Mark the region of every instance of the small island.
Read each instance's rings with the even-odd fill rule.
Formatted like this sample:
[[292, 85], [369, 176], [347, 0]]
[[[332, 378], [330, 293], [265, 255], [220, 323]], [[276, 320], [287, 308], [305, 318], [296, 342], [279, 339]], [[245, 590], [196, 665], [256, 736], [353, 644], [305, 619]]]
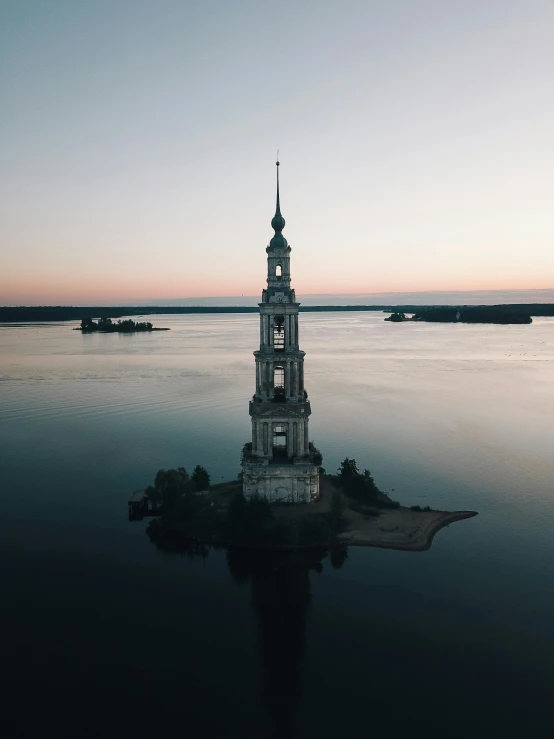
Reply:
[[415, 320], [411, 317], [407, 317], [404, 312], [394, 312], [384, 319], [385, 321], [396, 322], [401, 322]]
[[97, 332], [106, 333], [130, 333], [141, 332], [164, 331], [171, 330], [168, 328], [154, 328], [151, 322], [136, 322], [130, 319], [124, 320], [119, 320], [115, 323], [109, 318], [102, 317], [96, 322], [91, 318], [82, 318], [80, 327], [73, 330], [79, 330], [83, 333], [93, 333]]
[[184, 468], [158, 471], [153, 485], [136, 492], [129, 501], [129, 519], [136, 520], [148, 516], [154, 516], [147, 529], [149, 538], [163, 549], [178, 549], [180, 539], [205, 544], [273, 550], [289, 550], [356, 545], [415, 551], [429, 550], [435, 534], [448, 524], [478, 515], [473, 511], [439, 511], [417, 505], [404, 507], [378, 488], [368, 469], [360, 473], [355, 460], [345, 458], [336, 475], [325, 474], [322, 467], [319, 500], [304, 504], [271, 504], [268, 500], [256, 496], [246, 499], [243, 494], [241, 477], [234, 481], [210, 485], [210, 476], [203, 466], [197, 466], [190, 476]]
[[510, 306], [445, 306], [441, 307], [424, 307], [409, 318], [404, 312], [394, 311], [384, 321], [397, 322], [414, 321], [460, 323], [520, 324], [532, 324], [532, 318], [529, 313]]

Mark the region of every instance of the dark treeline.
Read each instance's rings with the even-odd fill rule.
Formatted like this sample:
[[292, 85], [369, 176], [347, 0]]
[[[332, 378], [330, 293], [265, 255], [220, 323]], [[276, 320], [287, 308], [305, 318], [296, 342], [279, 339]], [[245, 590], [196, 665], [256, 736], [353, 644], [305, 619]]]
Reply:
[[100, 318], [97, 323], [90, 318], [83, 318], [81, 322], [80, 329], [83, 333], [101, 332], [106, 333], [123, 333], [148, 332], [158, 330], [168, 330], [166, 329], [154, 329], [151, 322], [136, 322], [130, 319], [121, 321], [120, 319], [115, 323], [109, 318]]
[[[127, 306], [102, 307], [92, 306], [38, 306], [0, 307], [0, 323], [17, 322], [42, 322], [79, 320], [83, 318], [116, 318], [133, 315], [177, 314], [259, 313], [259, 306], [247, 306]], [[478, 310], [482, 309], [489, 310], [495, 309], [503, 313], [525, 313], [532, 316], [554, 316], [554, 304], [506, 304], [493, 306], [386, 305], [316, 306], [300, 306], [300, 312], [379, 311], [417, 313], [427, 310]]]
[[419, 310], [411, 317], [406, 316], [404, 312], [394, 311], [384, 320], [395, 323], [409, 321], [445, 322], [454, 323], [484, 323], [507, 324], [532, 324], [531, 312], [519, 306], [468, 306], [466, 307], [427, 307]]
[[414, 316], [414, 320], [419, 321], [439, 322], [484, 323], [509, 324], [515, 323], [520, 324], [528, 324], [532, 322], [530, 310], [525, 310], [520, 306], [516, 308], [511, 306], [472, 306], [461, 308], [430, 308], [417, 312]]

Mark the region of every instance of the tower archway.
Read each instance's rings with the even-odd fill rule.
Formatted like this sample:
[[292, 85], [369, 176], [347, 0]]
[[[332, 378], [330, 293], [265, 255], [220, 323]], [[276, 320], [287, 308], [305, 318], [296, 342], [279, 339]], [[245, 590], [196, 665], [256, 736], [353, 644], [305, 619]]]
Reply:
[[282, 315], [276, 315], [274, 320], [273, 327], [273, 343], [274, 351], [284, 351], [285, 347], [285, 329], [284, 325], [285, 321], [285, 317]]
[[277, 424], [273, 426], [272, 449], [272, 455], [274, 459], [284, 459], [287, 457], [288, 441], [288, 426], [285, 424]]

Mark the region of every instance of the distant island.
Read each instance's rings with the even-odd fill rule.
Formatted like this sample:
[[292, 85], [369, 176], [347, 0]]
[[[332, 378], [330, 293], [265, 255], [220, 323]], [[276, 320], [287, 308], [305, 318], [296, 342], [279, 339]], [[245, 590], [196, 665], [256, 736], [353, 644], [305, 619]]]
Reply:
[[129, 519], [134, 520], [154, 516], [147, 529], [148, 536], [161, 548], [178, 550], [183, 539], [205, 544], [275, 550], [295, 550], [308, 548], [356, 545], [418, 551], [429, 549], [436, 533], [448, 524], [477, 515], [474, 511], [438, 511], [418, 505], [403, 507], [378, 488], [369, 470], [359, 471], [355, 460], [346, 458], [335, 476], [327, 474], [322, 470], [320, 477], [320, 499], [303, 505], [275, 504], [255, 496], [247, 500], [243, 495], [241, 479], [211, 486], [209, 473], [199, 464], [190, 476], [185, 469], [159, 470], [152, 485], [133, 494], [129, 502]]
[[131, 333], [140, 332], [163, 331], [171, 330], [168, 328], [154, 328], [151, 322], [136, 322], [130, 319], [126, 320], [119, 320], [115, 323], [109, 318], [102, 317], [96, 322], [91, 318], [83, 318], [80, 327], [76, 329], [86, 333], [102, 332], [103, 333]]
[[530, 313], [515, 306], [445, 306], [441, 307], [426, 307], [419, 310], [411, 317], [407, 317], [405, 313], [400, 311], [393, 312], [383, 320], [393, 322], [418, 321], [456, 323], [482, 323], [505, 324], [529, 324], [533, 322]]

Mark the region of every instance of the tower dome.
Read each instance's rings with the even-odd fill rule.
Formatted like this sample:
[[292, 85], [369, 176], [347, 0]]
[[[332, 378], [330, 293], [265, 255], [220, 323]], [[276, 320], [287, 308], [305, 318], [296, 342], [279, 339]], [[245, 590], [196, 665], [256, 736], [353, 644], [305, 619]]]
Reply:
[[277, 232], [281, 232], [285, 225], [285, 220], [279, 211], [277, 211], [271, 222], [272, 228]]

